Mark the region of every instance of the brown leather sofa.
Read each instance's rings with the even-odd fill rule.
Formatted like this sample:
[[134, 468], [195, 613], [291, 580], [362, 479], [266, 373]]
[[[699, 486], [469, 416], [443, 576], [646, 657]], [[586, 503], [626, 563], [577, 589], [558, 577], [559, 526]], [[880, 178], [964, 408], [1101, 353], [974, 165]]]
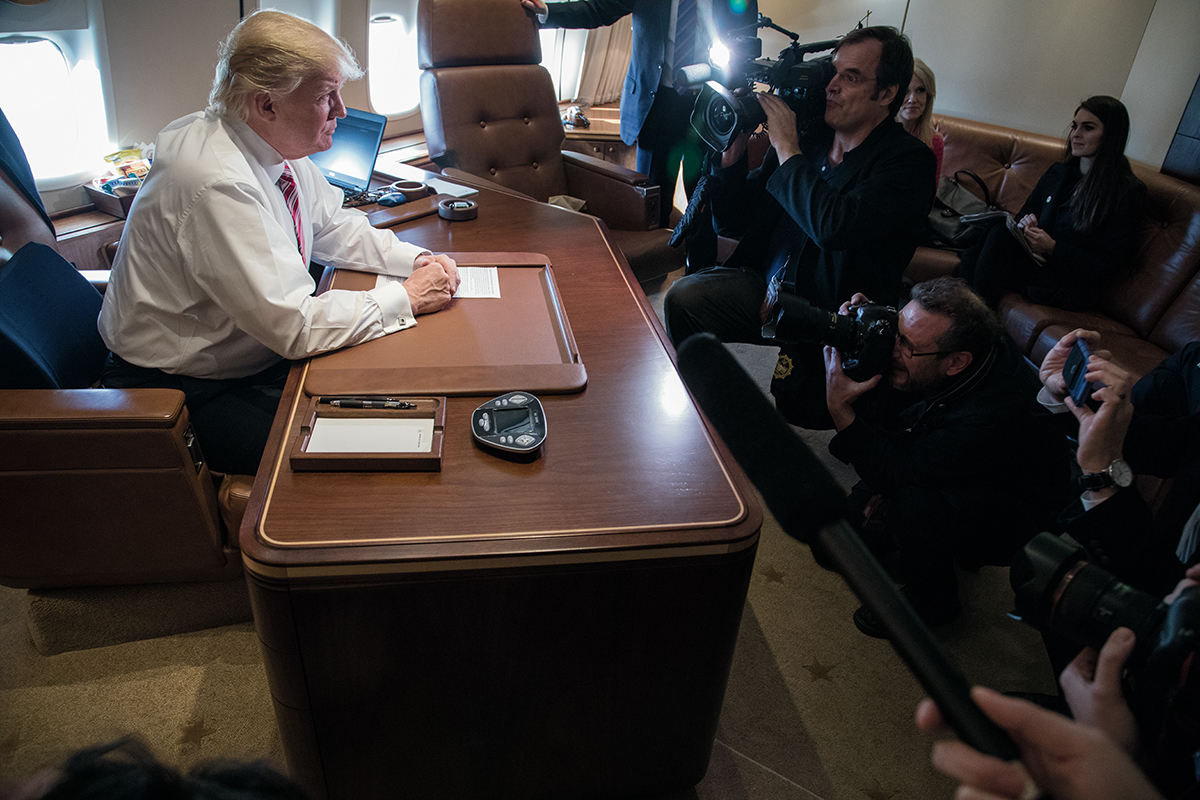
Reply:
[[[1200, 339], [1200, 188], [1135, 164], [1135, 174], [1148, 188], [1148, 202], [1136, 259], [1128, 273], [1105, 291], [1100, 307], [1091, 313], [1071, 312], [1037, 304], [1012, 293], [1001, 300], [1000, 312], [1004, 326], [1035, 365], [1062, 335], [1080, 326], [1102, 332], [1104, 348], [1111, 350], [1115, 361], [1138, 376], [1147, 372], [1164, 358], [1189, 342]], [[986, 182], [995, 205], [1016, 214], [1044, 171], [1063, 156], [1064, 143], [1061, 139], [964, 119], [935, 115], [935, 128], [944, 138], [945, 148], [942, 175], [951, 175], [957, 170], [970, 169]], [[917, 251], [905, 274], [912, 283], [951, 273], [958, 259], [956, 252], [923, 247]]]

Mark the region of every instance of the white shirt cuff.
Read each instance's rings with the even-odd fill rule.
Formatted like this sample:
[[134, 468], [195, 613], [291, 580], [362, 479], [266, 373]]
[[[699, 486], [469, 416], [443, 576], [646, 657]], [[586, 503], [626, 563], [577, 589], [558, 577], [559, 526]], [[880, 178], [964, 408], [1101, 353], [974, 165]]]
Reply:
[[1047, 387], [1043, 386], [1039, 392], [1036, 400], [1052, 414], [1068, 413], [1070, 410], [1064, 401], [1060, 401], [1054, 398]]
[[393, 282], [367, 291], [379, 307], [381, 312], [384, 332], [391, 333], [417, 325], [417, 321], [412, 312], [410, 298], [402, 283], [398, 282]]

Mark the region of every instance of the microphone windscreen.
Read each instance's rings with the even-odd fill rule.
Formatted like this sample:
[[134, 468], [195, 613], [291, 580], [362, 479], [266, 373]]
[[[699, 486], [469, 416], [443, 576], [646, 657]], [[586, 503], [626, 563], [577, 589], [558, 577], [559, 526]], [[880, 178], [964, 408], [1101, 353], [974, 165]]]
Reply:
[[713, 71], [710, 65], [705, 63], [701, 63], [680, 67], [677, 71], [677, 84], [690, 86], [705, 83], [712, 78]]
[[779, 413], [719, 339], [710, 334], [695, 334], [682, 343], [677, 354], [678, 366], [686, 384], [740, 466], [759, 491], [771, 512], [786, 533], [803, 542], [810, 544], [816, 532], [826, 525], [845, 516], [846, 508], [845, 493], [827, 470]]

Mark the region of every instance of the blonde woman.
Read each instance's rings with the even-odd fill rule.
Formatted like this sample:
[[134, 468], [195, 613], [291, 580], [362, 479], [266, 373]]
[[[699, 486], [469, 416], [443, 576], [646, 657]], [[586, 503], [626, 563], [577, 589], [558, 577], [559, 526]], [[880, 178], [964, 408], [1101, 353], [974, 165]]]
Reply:
[[934, 74], [922, 60], [918, 58], [914, 60], [913, 74], [903, 103], [895, 118], [908, 132], [918, 138], [932, 149], [937, 159], [935, 183], [940, 179], [943, 157], [943, 137], [934, 131], [932, 122], [933, 104], [936, 93], [936, 83]]

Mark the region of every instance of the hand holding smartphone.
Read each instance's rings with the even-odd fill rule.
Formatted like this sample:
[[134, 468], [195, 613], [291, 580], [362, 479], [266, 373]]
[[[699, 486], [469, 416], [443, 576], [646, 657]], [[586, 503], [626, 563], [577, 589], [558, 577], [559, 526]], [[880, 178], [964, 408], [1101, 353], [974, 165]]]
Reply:
[[1074, 344], [1064, 366], [1062, 374], [1069, 394], [1077, 407], [1081, 408], [1085, 405], [1093, 411], [1099, 410], [1101, 403], [1091, 398], [1093, 393], [1105, 385], [1101, 383], [1088, 381], [1086, 377], [1091, 352], [1086, 341], [1082, 339], [1077, 339]]

